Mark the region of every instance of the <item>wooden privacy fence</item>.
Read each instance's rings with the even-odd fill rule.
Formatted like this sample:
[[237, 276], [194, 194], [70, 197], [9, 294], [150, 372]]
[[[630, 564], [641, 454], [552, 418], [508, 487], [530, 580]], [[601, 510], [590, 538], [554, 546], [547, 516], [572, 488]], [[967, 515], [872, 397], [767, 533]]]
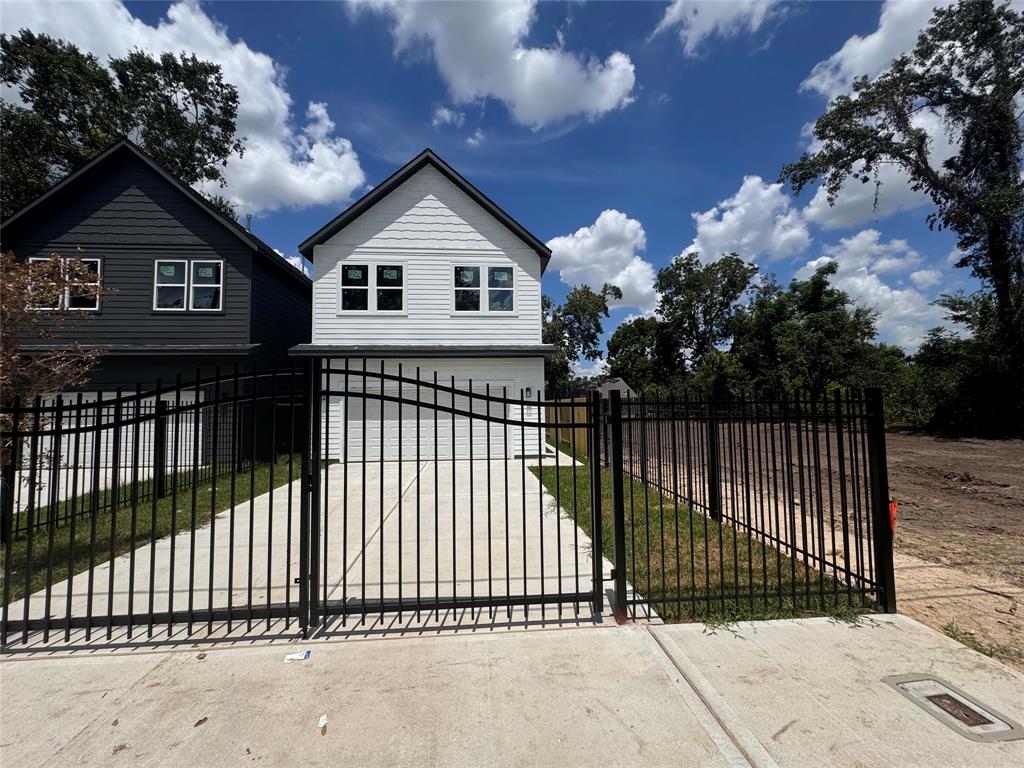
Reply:
[[[588, 397], [578, 397], [569, 399], [555, 401], [546, 407], [546, 422], [560, 425], [547, 430], [549, 442], [553, 445], [558, 446], [564, 444], [571, 447], [578, 454], [587, 456], [589, 435], [588, 428]], [[562, 427], [561, 424], [578, 424], [578, 427]]]

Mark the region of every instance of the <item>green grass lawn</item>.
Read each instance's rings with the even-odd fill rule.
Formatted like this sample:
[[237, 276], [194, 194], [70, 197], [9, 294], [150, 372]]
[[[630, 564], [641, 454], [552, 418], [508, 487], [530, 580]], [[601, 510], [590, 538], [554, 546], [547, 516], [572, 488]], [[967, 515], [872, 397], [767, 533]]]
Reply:
[[[217, 477], [215, 497], [211, 478], [200, 480], [195, 489], [194, 518], [192, 486], [178, 487], [176, 505], [172, 506], [172, 475], [167, 478], [167, 497], [156, 499], [155, 512], [152, 499], [138, 501], [136, 509], [134, 546], [138, 547], [176, 532], [186, 531], [206, 525], [214, 515], [232, 507], [231, 473]], [[49, 530], [44, 527], [35, 531], [32, 540], [30, 593], [46, 587], [48, 567], [54, 584], [66, 579], [70, 571], [76, 574], [89, 569], [90, 561], [92, 516], [80, 514], [74, 524], [74, 541], [70, 519]], [[251, 474], [248, 468], [234, 475], [234, 504], [240, 504], [289, 482], [288, 455], [277, 457], [276, 466], [258, 465]], [[11, 565], [10, 602], [22, 598], [25, 591], [25, 574], [29, 564], [27, 534], [21, 534], [13, 543], [0, 565], [0, 580], [6, 572], [8, 555]], [[115, 558], [133, 549], [131, 493], [128, 499], [116, 509], [116, 529], [113, 538], [113, 551]], [[111, 552], [111, 510], [105, 510], [96, 515], [95, 566], [107, 562]], [[75, 499], [75, 509], [90, 509], [91, 497], [87, 494]], [[138, 497], [148, 492], [152, 479], [137, 482]], [[297, 480], [300, 476], [300, 456], [294, 455], [292, 477]], [[178, 482], [190, 481], [190, 473], [178, 473]], [[46, 518], [46, 507], [35, 512], [36, 519]], [[107, 499], [109, 490], [101, 492], [101, 502]], [[53, 537], [52, 549], [48, 546], [51, 529]], [[61, 501], [61, 512], [70, 502]]]
[[[846, 595], [845, 586], [811, 568], [807, 574], [803, 560], [792, 557], [733, 528], [731, 524], [714, 521], [624, 476], [627, 579], [641, 596], [647, 598], [663, 620], [674, 622], [702, 621], [724, 623], [740, 620], [829, 615], [846, 618], [871, 611], [875, 606], [856, 594]], [[588, 535], [592, 535], [589, 465], [578, 467], [531, 469], [561, 506]], [[612, 471], [603, 467], [601, 483], [602, 499], [602, 545], [606, 559], [613, 560]], [[573, 495], [573, 474], [576, 482], [575, 505]]]

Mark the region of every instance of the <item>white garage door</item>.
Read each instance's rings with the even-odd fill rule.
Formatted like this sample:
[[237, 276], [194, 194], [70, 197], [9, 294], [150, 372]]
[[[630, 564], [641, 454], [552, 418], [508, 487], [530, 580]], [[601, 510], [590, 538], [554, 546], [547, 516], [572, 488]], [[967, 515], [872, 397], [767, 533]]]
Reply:
[[[519, 422], [523, 410], [519, 405], [491, 402], [488, 407], [483, 399], [472, 398], [473, 418], [443, 410], [451, 407], [452, 395], [438, 391], [435, 410], [433, 390], [422, 389], [420, 408], [412, 402], [399, 403], [375, 398], [372, 388], [366, 400], [360, 397], [332, 398], [326, 431], [330, 438], [329, 454], [334, 458], [351, 460], [383, 458], [387, 460], [444, 459], [459, 458], [495, 458], [519, 455], [522, 445], [536, 446], [538, 430], [517, 424], [508, 426], [481, 417], [486, 414]], [[455, 395], [455, 410], [469, 412], [471, 398], [464, 395]], [[491, 382], [491, 396], [499, 396], [507, 382]], [[524, 414], [527, 422], [537, 419], [538, 409], [527, 407]], [[398, 390], [384, 389], [384, 397], [398, 397]], [[407, 389], [403, 394], [406, 401], [414, 401], [415, 393]], [[486, 389], [474, 382], [474, 392], [483, 395]]]

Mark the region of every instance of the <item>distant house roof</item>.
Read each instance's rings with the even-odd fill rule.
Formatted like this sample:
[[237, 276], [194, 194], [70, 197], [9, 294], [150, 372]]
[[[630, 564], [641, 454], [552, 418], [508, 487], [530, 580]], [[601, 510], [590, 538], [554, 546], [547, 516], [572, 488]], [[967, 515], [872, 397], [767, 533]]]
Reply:
[[326, 241], [375, 205], [417, 172], [428, 165], [436, 169], [538, 254], [541, 259], [542, 274], [546, 268], [551, 256], [550, 249], [431, 150], [427, 148], [307, 239], [299, 247], [300, 253], [312, 261], [314, 247]]
[[603, 396], [607, 396], [612, 391], [619, 391], [622, 395], [635, 396], [635, 393], [629, 385], [621, 378], [615, 377], [610, 379], [600, 380], [592, 380], [582, 383], [581, 388], [586, 391], [599, 391]]
[[219, 211], [205, 198], [164, 168], [153, 158], [128, 138], [123, 138], [98, 155], [12, 215], [0, 225], [0, 230], [5, 232], [20, 225], [34, 213], [38, 213], [56, 201], [80, 180], [96, 172], [113, 159], [129, 155], [140, 160], [203, 210], [236, 237], [273, 264], [287, 271], [282, 273], [311, 286], [310, 279], [259, 238]]

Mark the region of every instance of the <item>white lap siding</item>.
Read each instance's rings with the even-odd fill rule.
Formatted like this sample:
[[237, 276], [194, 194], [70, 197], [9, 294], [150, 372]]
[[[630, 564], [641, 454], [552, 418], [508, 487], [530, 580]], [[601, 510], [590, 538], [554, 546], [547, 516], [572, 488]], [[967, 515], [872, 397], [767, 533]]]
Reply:
[[[347, 390], [343, 373], [330, 375], [330, 404], [324, 413], [322, 426], [328, 458], [354, 460], [379, 458], [392, 459], [416, 459], [417, 453], [421, 459], [479, 458], [538, 454], [541, 430], [536, 427], [541, 410], [536, 406], [491, 402], [458, 394], [454, 397], [456, 411], [471, 411], [517, 422], [509, 425], [486, 419], [444, 411], [452, 406], [452, 395], [432, 388], [435, 371], [438, 384], [455, 389], [485, 395], [489, 383], [491, 396], [520, 399], [529, 388], [531, 401], [543, 395], [543, 362], [541, 358], [451, 359], [385, 360], [384, 373], [398, 375], [400, 364], [403, 377], [422, 381], [417, 401], [417, 387], [410, 383], [400, 387], [396, 381], [383, 382], [383, 397], [402, 398], [403, 404], [381, 399], [381, 380], [368, 374], [381, 371], [381, 359], [367, 359], [366, 398], [351, 394], [364, 391], [361, 360], [350, 360]], [[344, 359], [331, 362], [334, 369], [345, 368]]]
[[[525, 345], [541, 343], [541, 264], [539, 255], [434, 168], [425, 167], [326, 242], [314, 247], [313, 343], [356, 345]], [[357, 265], [394, 264], [404, 267], [404, 312], [392, 314], [342, 312], [340, 304], [340, 274], [345, 264]], [[455, 313], [453, 303], [453, 270], [455, 265], [481, 266], [482, 300], [486, 301], [487, 266], [504, 266], [513, 268], [514, 310], [510, 312]]]

